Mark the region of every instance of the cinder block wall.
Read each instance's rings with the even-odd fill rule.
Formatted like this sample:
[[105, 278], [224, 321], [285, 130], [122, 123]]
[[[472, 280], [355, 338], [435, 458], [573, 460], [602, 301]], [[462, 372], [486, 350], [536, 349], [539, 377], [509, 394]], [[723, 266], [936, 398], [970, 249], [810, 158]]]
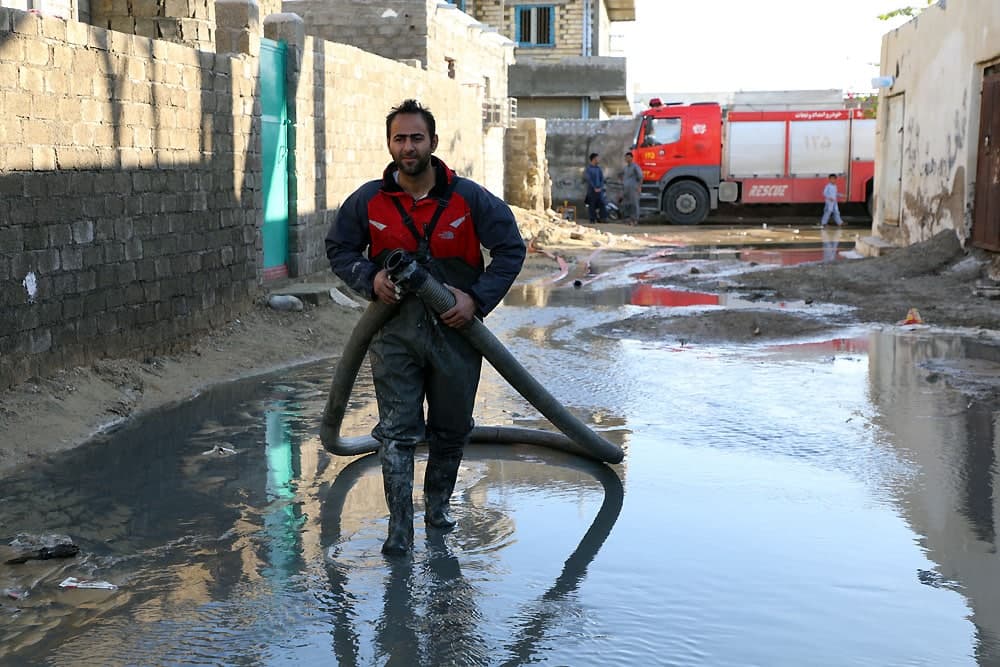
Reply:
[[369, 0], [297, 0], [283, 3], [283, 12], [296, 14], [302, 18], [307, 34], [320, 39], [354, 46], [392, 60], [417, 60], [426, 65], [427, 61], [428, 17], [428, 7], [434, 7], [434, 0], [385, 0], [376, 3]]
[[260, 233], [262, 202], [259, 145], [260, 111], [256, 99], [257, 59], [217, 55], [175, 44], [0, 8], [0, 327], [0, 387], [102, 356], [157, 352], [174, 348], [192, 334], [231, 319], [247, 308], [256, 292], [261, 262]]
[[93, 24], [111, 30], [145, 37], [170, 41], [209, 51], [214, 50], [215, 38], [215, 0], [90, 0], [90, 17]]
[[295, 47], [300, 66], [290, 87], [295, 100], [291, 113], [294, 122], [293, 151], [294, 172], [292, 197], [296, 210], [292, 223], [289, 268], [295, 275], [329, 270], [323, 240], [343, 200], [365, 181], [379, 178], [390, 161], [385, 134], [385, 117], [393, 106], [408, 98], [418, 99], [434, 112], [440, 143], [436, 154], [461, 175], [484, 182], [484, 134], [478, 91], [442, 75], [376, 56], [349, 46], [304, 36], [301, 47]]

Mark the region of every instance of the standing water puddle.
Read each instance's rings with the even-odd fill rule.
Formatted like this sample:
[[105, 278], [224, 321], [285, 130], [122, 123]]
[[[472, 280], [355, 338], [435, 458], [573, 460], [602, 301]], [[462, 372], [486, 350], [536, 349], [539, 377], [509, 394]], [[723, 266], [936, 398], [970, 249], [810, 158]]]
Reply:
[[[966, 345], [960, 337], [919, 332], [850, 330], [830, 337], [749, 345], [686, 346], [587, 333], [635, 306], [554, 297], [538, 308], [521, 292], [489, 318], [490, 327], [561, 401], [627, 451], [624, 463], [611, 468], [529, 448], [469, 448], [456, 491], [457, 530], [445, 536], [424, 530], [419, 493], [413, 561], [387, 563], [378, 551], [388, 522], [375, 457], [346, 460], [324, 454], [316, 436], [332, 365], [318, 364], [227, 385], [58, 457], [6, 482], [0, 506], [0, 537], [5, 544], [19, 533], [67, 533], [83, 550], [75, 559], [0, 566], [0, 587], [29, 593], [0, 607], [0, 660], [5, 664], [90, 665], [202, 664], [721, 665], [991, 665], [1000, 660], [1000, 563], [995, 544], [996, 406], [951, 390], [933, 359], [963, 359]], [[487, 368], [476, 411], [479, 424], [541, 425], [537, 412]], [[343, 432], [364, 434], [374, 423], [375, 406], [367, 370], [363, 369]], [[60, 590], [57, 583], [69, 576], [106, 580], [119, 586], [115, 591]]]

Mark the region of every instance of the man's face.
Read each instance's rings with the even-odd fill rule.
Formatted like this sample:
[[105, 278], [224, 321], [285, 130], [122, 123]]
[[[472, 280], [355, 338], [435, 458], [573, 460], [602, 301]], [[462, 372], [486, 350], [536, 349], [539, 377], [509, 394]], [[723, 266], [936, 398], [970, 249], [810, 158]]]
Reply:
[[631, 163], [633, 161], [633, 157], [631, 154], [627, 154], [625, 157], [625, 159], [627, 163]]
[[388, 148], [395, 164], [401, 173], [411, 176], [416, 176], [423, 173], [429, 166], [432, 154], [437, 145], [437, 136], [432, 137], [428, 135], [428, 125], [421, 114], [399, 114], [392, 120], [388, 142]]

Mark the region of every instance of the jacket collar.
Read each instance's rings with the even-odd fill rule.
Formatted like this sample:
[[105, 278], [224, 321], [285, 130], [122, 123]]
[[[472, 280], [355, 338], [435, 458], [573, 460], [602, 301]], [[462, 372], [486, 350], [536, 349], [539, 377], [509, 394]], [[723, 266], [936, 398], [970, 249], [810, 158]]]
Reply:
[[[430, 166], [435, 170], [435, 184], [429, 192], [427, 197], [438, 198], [443, 196], [448, 186], [457, 175], [441, 160], [432, 154]], [[396, 181], [396, 173], [398, 169], [395, 163], [390, 163], [383, 172], [381, 190], [389, 194], [400, 195], [405, 193]]]

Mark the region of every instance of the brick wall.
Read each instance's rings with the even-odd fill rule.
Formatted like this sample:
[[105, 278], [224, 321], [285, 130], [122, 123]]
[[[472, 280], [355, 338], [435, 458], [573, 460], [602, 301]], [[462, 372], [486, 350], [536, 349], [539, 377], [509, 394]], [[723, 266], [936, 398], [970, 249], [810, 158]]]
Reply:
[[99, 357], [169, 349], [192, 333], [226, 321], [248, 305], [258, 285], [260, 208], [259, 107], [254, 103], [256, 60], [223, 56], [76, 23], [0, 8], [0, 211], [0, 387], [58, 368]]

